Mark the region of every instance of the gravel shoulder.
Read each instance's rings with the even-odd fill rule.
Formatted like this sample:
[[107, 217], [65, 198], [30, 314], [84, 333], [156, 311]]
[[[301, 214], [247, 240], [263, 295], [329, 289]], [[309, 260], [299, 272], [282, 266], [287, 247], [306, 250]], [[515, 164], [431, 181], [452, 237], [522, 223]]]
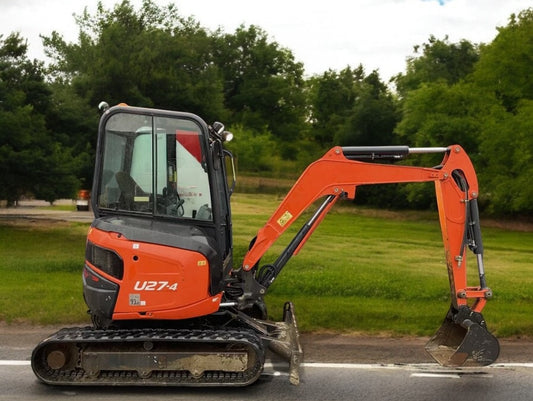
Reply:
[[[424, 352], [424, 346], [429, 338], [423, 337], [390, 337], [359, 335], [348, 335], [332, 333], [302, 333], [300, 339], [303, 348], [305, 362], [356, 363], [400, 364], [409, 363], [429, 363], [434, 361]], [[0, 359], [30, 360], [32, 349], [42, 340], [58, 330], [63, 326], [55, 326], [9, 325], [0, 322]], [[522, 363], [533, 362], [533, 340], [517, 338], [500, 339], [501, 351], [497, 363]]]

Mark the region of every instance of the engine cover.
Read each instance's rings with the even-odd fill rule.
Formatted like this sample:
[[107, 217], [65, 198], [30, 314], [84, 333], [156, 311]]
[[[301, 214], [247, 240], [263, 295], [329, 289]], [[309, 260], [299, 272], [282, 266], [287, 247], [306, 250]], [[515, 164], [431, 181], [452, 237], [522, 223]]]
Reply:
[[129, 221], [126, 225], [120, 223], [120, 219], [114, 217], [106, 220], [96, 220], [90, 230], [88, 235], [84, 281], [84, 293], [86, 301], [92, 312], [111, 320], [160, 319], [183, 319], [206, 315], [218, 310], [221, 294], [210, 294], [210, 260], [216, 261], [216, 253], [209, 245], [207, 238], [199, 232], [195, 236], [189, 228], [186, 233], [174, 228], [174, 232], [170, 233], [154, 230], [148, 230]]

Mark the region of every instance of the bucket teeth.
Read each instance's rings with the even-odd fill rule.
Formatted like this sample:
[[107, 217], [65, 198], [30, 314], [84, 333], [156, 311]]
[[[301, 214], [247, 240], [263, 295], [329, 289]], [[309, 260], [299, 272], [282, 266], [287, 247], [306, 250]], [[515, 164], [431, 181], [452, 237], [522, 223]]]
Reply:
[[498, 341], [486, 328], [485, 321], [480, 313], [471, 311], [469, 307], [464, 307], [457, 311], [452, 307], [448, 313], [443, 323], [437, 332], [428, 342], [425, 347], [428, 354], [440, 364], [444, 366], [485, 366], [494, 362], [497, 358], [499, 354], [499, 345]]

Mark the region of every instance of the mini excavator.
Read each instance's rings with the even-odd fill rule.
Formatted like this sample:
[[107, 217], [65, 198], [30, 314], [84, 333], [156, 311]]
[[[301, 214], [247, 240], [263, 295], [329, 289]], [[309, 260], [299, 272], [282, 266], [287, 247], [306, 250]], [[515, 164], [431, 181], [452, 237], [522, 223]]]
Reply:
[[[486, 284], [478, 206], [478, 183], [472, 163], [461, 146], [414, 148], [406, 146], [334, 147], [306, 168], [274, 213], [253, 239], [242, 263], [234, 265], [230, 200], [235, 184], [233, 157], [223, 144], [231, 136], [218, 121], [209, 126], [195, 114], [118, 105], [111, 108], [105, 103], [100, 121], [91, 204], [95, 217], [88, 233], [82, 278], [84, 299], [88, 306], [93, 326], [64, 328], [40, 342], [32, 353], [32, 369], [40, 380], [50, 385], [243, 386], [256, 382], [262, 372], [267, 351], [282, 357], [288, 364], [290, 383], [299, 384], [299, 367], [303, 357], [293, 305], [289, 301], [283, 307], [283, 321], [269, 321], [263, 296], [292, 256], [297, 253], [339, 198], [355, 199], [358, 185], [434, 182], [450, 287], [451, 305], [442, 325], [426, 346], [426, 351], [440, 364], [446, 366], [485, 366], [495, 361], [499, 353], [499, 342], [488, 330], [481, 312], [493, 292]], [[310, 216], [274, 262], [262, 264], [260, 260], [273, 243], [310, 207]], [[442, 153], [442, 163], [435, 167], [421, 167], [392, 163], [408, 156], [427, 153]], [[476, 256], [479, 285], [467, 284], [467, 250]]]

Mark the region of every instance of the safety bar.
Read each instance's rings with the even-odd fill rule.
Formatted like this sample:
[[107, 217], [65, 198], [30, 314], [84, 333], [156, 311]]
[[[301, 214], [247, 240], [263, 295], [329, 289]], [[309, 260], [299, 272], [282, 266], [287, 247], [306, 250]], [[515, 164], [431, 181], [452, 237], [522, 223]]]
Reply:
[[347, 146], [341, 148], [345, 157], [351, 160], [358, 160], [362, 161], [369, 160], [390, 160], [395, 161], [403, 159], [409, 154], [441, 153], [448, 152], [448, 147], [419, 147], [411, 148], [408, 146]]

